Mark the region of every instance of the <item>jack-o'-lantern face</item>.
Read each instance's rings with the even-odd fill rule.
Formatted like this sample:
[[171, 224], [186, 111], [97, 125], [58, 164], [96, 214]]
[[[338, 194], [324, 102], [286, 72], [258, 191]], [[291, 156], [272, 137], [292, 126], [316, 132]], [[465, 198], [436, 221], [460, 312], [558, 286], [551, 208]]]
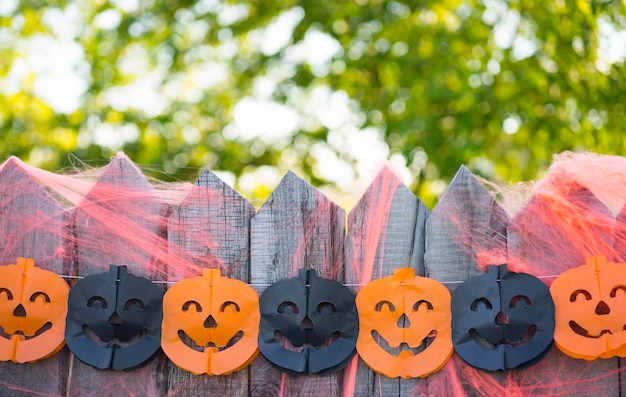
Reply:
[[82, 361], [99, 369], [125, 370], [140, 366], [149, 360], [160, 347], [163, 290], [148, 279], [127, 273], [127, 267], [111, 265], [110, 272], [87, 276], [79, 281], [70, 289], [66, 330], [66, 342], [71, 351]]
[[338, 282], [317, 277], [314, 270], [301, 269], [298, 277], [278, 281], [269, 286], [261, 295], [259, 301], [261, 316], [259, 335], [259, 347], [261, 352], [268, 361], [283, 371], [291, 373], [327, 373], [339, 370], [345, 366], [356, 352], [355, 347], [358, 331], [358, 315], [353, 294]]
[[69, 290], [68, 284], [55, 273], [34, 266], [34, 260], [30, 258], [17, 258], [17, 264], [0, 266], [0, 361], [12, 361], [18, 363], [31, 362], [51, 356], [64, 346], [65, 317], [67, 312], [67, 302]]
[[451, 295], [447, 288], [437, 281], [432, 279], [416, 276], [414, 268], [394, 269], [394, 275], [370, 282], [356, 296], [360, 327], [357, 343], [358, 354], [372, 370], [392, 378], [397, 377], [407, 378], [424, 377], [442, 368], [452, 354], [453, 350], [451, 335], [451, 313], [450, 309]]
[[597, 358], [626, 357], [626, 264], [607, 262], [604, 256], [588, 257], [585, 265], [565, 271], [555, 279], [550, 289], [555, 305], [556, 326], [554, 336], [555, 343], [560, 350], [573, 357], [591, 360]]
[[491, 371], [498, 370], [507, 370], [536, 363], [549, 349], [553, 340], [554, 322], [554, 307], [549, 290], [545, 284], [530, 274], [509, 272], [506, 265], [489, 266], [488, 273], [470, 277], [455, 290], [452, 297], [452, 327], [454, 348], [461, 358], [474, 367]]
[[174, 364], [195, 374], [221, 375], [228, 374], [246, 367], [258, 355], [258, 326], [260, 318], [258, 306], [258, 295], [254, 289], [242, 281], [220, 276], [220, 269], [204, 269], [202, 276], [181, 280], [170, 288], [163, 297], [164, 312], [162, 328], [162, 348]]

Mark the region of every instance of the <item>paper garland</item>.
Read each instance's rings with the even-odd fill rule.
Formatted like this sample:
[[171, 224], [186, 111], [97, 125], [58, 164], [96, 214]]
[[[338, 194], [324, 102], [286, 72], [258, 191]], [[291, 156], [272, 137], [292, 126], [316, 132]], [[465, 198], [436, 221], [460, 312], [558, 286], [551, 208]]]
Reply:
[[0, 361], [12, 361], [16, 363], [22, 363], [33, 362], [53, 355], [65, 345], [64, 333], [68, 294], [70, 289], [66, 282], [52, 272], [34, 266], [34, 260], [30, 258], [18, 258], [17, 263], [0, 267]]
[[604, 256], [587, 258], [587, 264], [563, 272], [551, 285], [550, 290], [556, 306], [556, 327], [554, 335], [555, 345], [568, 356], [589, 360], [599, 358], [626, 357], [626, 264], [607, 262]]
[[394, 275], [370, 282], [357, 294], [356, 301], [359, 313], [360, 327], [357, 348], [359, 355], [372, 370], [392, 378], [399, 377], [405, 378], [424, 377], [441, 369], [453, 353], [450, 328], [451, 320], [450, 300], [451, 296], [447, 288], [436, 280], [415, 275], [415, 268], [394, 269]]
[[548, 289], [543, 282], [529, 274], [510, 272], [505, 264], [498, 266], [488, 266], [488, 273], [470, 277], [457, 288], [452, 297], [452, 331], [454, 348], [461, 358], [474, 367], [491, 371], [500, 370], [504, 371], [531, 365], [546, 354], [552, 344], [554, 329], [554, 306]]
[[67, 345], [78, 359], [99, 369], [127, 370], [144, 364], [160, 347], [163, 290], [147, 279], [127, 273], [127, 267], [110, 265], [110, 272], [87, 276], [79, 281], [71, 288], [69, 296], [67, 322], [65, 334]]
[[161, 345], [165, 353], [174, 364], [194, 374], [223, 375], [237, 371], [247, 366], [259, 354], [257, 342], [260, 317], [258, 295], [252, 287], [241, 281], [221, 276], [220, 269], [203, 269], [203, 275], [182, 280], [171, 287], [165, 294], [163, 301], [164, 310]]
[[259, 347], [261, 352], [270, 363], [283, 370], [294, 374], [305, 373], [323, 374], [336, 371], [344, 367], [355, 354], [355, 347], [358, 334], [359, 322], [354, 295], [341, 284], [335, 281], [317, 277], [315, 271], [300, 269], [298, 277], [278, 281], [266, 289], [261, 295], [259, 302], [261, 313], [261, 320], [259, 328]]
[[221, 276], [219, 269], [205, 269], [202, 276], [182, 280], [170, 288], [163, 303], [163, 290], [147, 279], [129, 274], [124, 266], [111, 266], [110, 272], [85, 277], [71, 288], [55, 273], [35, 267], [33, 259], [18, 257], [17, 264], [0, 266], [0, 361], [31, 362], [52, 356], [66, 343], [80, 360], [100, 369], [128, 370], [144, 364], [161, 347], [175, 364], [195, 374], [222, 375], [243, 369], [256, 357], [259, 348], [269, 361], [282, 370], [292, 373], [326, 373], [341, 369], [355, 353], [355, 345], [362, 359], [375, 371], [390, 377], [424, 377], [440, 369], [451, 355], [447, 342], [451, 332], [455, 352], [472, 366], [490, 371], [515, 369], [534, 364], [549, 350], [553, 335], [559, 349], [569, 356], [590, 360], [626, 355], [626, 304], [626, 264], [607, 262], [604, 256], [588, 258], [586, 264], [564, 272], [554, 280], [550, 289], [532, 275], [510, 272], [506, 265], [490, 266], [487, 273], [469, 278], [451, 294], [438, 281], [414, 275], [414, 269], [396, 269], [393, 275], [364, 286], [355, 301], [351, 292], [339, 283], [317, 277], [313, 270], [301, 270], [299, 277], [274, 282], [260, 297], [248, 284]]

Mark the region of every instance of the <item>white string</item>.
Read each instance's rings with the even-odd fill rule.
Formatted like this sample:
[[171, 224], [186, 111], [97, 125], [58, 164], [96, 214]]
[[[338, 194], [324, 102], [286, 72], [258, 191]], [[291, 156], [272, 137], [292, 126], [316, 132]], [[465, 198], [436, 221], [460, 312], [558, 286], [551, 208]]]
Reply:
[[[183, 280], [173, 281], [165, 281], [151, 280], [151, 282], [155, 284], [159, 284], [172, 285], [177, 283]], [[360, 287], [365, 286], [370, 283], [343, 283], [342, 285], [346, 287]], [[253, 287], [268, 287], [272, 284], [264, 283], [249, 283], [247, 284]], [[443, 284], [462, 284], [465, 280], [446, 281], [442, 281], [436, 280]], [[67, 279], [82, 279], [86, 276], [84, 276], [58, 275], [62, 278]], [[545, 275], [543, 276], [534, 276], [539, 279], [555, 278], [560, 275]]]

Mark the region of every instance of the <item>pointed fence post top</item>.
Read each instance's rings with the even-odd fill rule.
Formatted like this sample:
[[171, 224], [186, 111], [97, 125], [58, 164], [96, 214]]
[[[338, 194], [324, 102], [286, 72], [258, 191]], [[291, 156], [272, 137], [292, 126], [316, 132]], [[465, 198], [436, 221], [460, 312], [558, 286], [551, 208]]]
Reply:
[[[495, 260], [506, 260], [507, 250], [507, 229], [509, 222], [508, 215], [495, 198], [465, 166], [462, 165], [426, 221], [425, 262], [426, 274], [440, 281], [458, 282], [480, 272], [480, 268]], [[456, 288], [455, 284], [450, 284], [450, 288]]]
[[116, 186], [140, 189], [155, 189], [148, 181], [143, 172], [124, 154], [118, 153], [116, 157], [112, 158], [109, 164], [104, 169], [102, 173], [98, 179], [97, 184], [115, 185]]
[[270, 210], [275, 207], [294, 208], [298, 208], [299, 210], [312, 209], [320, 204], [327, 205], [339, 208], [330, 198], [307, 182], [292, 171], [288, 171], [284, 176], [258, 211], [260, 213]]
[[558, 274], [567, 269], [581, 265], [585, 262], [585, 257], [603, 254], [612, 260], [619, 255], [614, 249], [614, 242], [619, 245], [614, 229], [617, 225], [610, 210], [592, 191], [576, 182], [569, 181], [566, 186], [558, 186], [561, 182], [554, 181], [555, 186], [551, 186], [548, 181], [544, 182], [519, 211], [512, 217], [508, 230], [508, 252], [510, 265], [533, 274], [546, 276]]
[[175, 212], [181, 207], [197, 205], [202, 200], [210, 200], [211, 196], [220, 201], [225, 202], [239, 203], [236, 205], [243, 205], [249, 208], [253, 212], [255, 212], [254, 207], [250, 202], [237, 191], [227, 184], [215, 173], [207, 169], [203, 169], [200, 175], [178, 207]]

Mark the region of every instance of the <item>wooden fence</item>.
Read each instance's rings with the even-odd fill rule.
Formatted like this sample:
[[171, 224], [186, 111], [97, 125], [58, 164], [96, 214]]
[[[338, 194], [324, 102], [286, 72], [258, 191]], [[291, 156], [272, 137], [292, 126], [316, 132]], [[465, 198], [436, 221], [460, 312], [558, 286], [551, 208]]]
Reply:
[[[314, 268], [320, 276], [346, 283], [356, 293], [362, 284], [391, 274], [393, 268], [408, 267], [445, 283], [452, 290], [467, 277], [479, 272], [478, 262], [486, 256], [506, 258], [508, 251], [515, 250], [516, 257], [524, 257], [527, 243], [536, 244], [551, 227], [539, 225], [530, 210], [539, 199], [533, 199], [512, 220], [469, 169], [462, 167], [432, 213], [387, 167], [382, 170], [347, 216], [345, 211], [293, 173], [288, 173], [258, 211], [248, 202], [209, 171], [204, 171], [186, 198], [176, 207], [155, 199], [147, 203], [126, 192], [157, 193], [135, 165], [124, 156], [113, 159], [81, 203], [104, 207], [121, 216], [139, 209], [151, 215], [143, 220], [142, 233], [152, 232], [156, 251], [169, 248], [157, 246], [164, 241], [170, 244], [169, 252], [205, 268], [220, 263], [228, 265], [228, 275], [260, 287], [297, 274], [297, 268]], [[343, 371], [323, 376], [310, 375], [292, 376], [279, 372], [260, 355], [248, 368], [227, 376], [195, 376], [174, 366], [161, 352], [146, 366], [129, 372], [99, 371], [73, 358], [67, 347], [53, 357], [31, 364], [0, 363], [0, 396], [132, 395], [137, 396], [337, 396], [484, 395], [472, 377], [483, 377], [514, 395], [596, 395], [618, 396], [626, 393], [621, 387], [621, 359], [587, 361], [571, 359], [554, 348], [541, 363], [527, 369], [505, 373], [488, 373], [470, 369], [455, 354], [443, 370], [424, 379], [389, 379], [372, 372], [357, 356]], [[121, 248], [132, 243], [108, 232], [105, 224], [84, 205], [64, 206], [12, 157], [0, 168], [0, 259], [2, 264], [14, 263], [18, 256], [33, 257], [39, 266], [64, 275], [86, 276], [103, 270], [93, 265], [124, 264], [135, 274], [166, 282], [182, 278], [174, 269], [155, 273], [129, 262], [122, 249], [103, 251], [89, 243], [97, 239]], [[105, 203], [98, 200], [98, 189], [116, 187], [126, 193]], [[585, 262], [575, 255], [569, 259], [574, 267]], [[36, 219], [37, 227], [23, 220]], [[591, 205], [601, 204], [588, 195]]]

